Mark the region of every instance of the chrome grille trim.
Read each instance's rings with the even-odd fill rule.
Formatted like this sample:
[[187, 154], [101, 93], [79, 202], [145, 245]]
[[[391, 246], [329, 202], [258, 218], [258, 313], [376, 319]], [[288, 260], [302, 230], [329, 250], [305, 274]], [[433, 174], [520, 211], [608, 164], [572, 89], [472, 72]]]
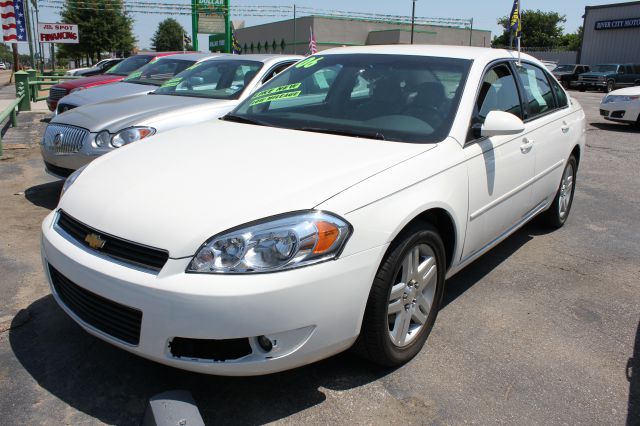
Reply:
[[88, 130], [72, 126], [53, 124], [49, 124], [46, 129], [43, 140], [43, 144], [46, 149], [57, 154], [72, 154], [76, 153], [82, 148], [84, 140], [89, 134]]
[[64, 88], [53, 86], [55, 87], [51, 87], [49, 95], [49, 99], [54, 100], [58, 100], [62, 98], [68, 94], [68, 90]]

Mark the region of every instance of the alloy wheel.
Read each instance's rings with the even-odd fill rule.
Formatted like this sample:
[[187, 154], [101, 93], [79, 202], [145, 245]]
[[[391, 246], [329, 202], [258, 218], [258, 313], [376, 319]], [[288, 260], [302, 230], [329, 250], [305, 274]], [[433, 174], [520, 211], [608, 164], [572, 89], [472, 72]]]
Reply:
[[574, 170], [572, 165], [568, 164], [565, 170], [562, 180], [560, 190], [558, 205], [559, 212], [559, 216], [562, 220], [567, 216], [570, 206], [572, 195], [573, 190], [573, 186]]

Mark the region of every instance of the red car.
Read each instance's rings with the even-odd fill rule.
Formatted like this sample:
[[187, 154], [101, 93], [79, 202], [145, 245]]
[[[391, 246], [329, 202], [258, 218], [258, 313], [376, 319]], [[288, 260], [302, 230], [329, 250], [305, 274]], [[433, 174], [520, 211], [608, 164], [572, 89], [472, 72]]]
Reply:
[[107, 71], [106, 73], [80, 79], [69, 80], [52, 86], [47, 101], [47, 105], [50, 111], [55, 111], [58, 101], [65, 96], [74, 91], [81, 90], [92, 87], [121, 81], [128, 75], [155, 59], [161, 57], [182, 53], [184, 52], [142, 52], [136, 55], [131, 56]]

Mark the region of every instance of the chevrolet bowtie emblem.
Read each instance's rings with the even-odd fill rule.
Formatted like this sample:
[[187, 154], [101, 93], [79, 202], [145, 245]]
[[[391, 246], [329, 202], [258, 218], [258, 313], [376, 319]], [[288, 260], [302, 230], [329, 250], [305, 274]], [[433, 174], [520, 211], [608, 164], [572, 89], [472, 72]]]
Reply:
[[104, 240], [98, 235], [94, 233], [91, 233], [86, 235], [84, 241], [88, 243], [91, 248], [96, 249], [102, 249], [106, 243], [106, 241]]

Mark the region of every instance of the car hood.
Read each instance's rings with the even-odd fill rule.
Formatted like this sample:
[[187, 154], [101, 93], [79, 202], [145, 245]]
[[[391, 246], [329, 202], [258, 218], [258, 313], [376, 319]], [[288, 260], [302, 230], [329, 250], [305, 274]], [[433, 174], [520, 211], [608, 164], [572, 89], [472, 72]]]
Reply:
[[99, 75], [75, 79], [56, 84], [54, 87], [60, 87], [65, 88], [69, 90], [80, 87], [91, 87], [104, 84], [112, 83], [120, 81], [126, 77], [126, 76], [113, 75], [109, 74], [101, 74]]
[[157, 89], [158, 86], [138, 84], [123, 82], [119, 82], [113, 84], [94, 87], [89, 90], [78, 91], [68, 95], [58, 102], [78, 106], [100, 102], [107, 100], [135, 95], [141, 94], [145, 94]]
[[635, 87], [631, 87], [615, 90], [609, 93], [608, 96], [640, 96], [640, 86], [633, 86]]
[[217, 121], [169, 131], [140, 142], [132, 144], [94, 160], [62, 197], [59, 207], [78, 220], [100, 231], [142, 244], [168, 250], [172, 258], [191, 256], [206, 239], [227, 229], [252, 221], [287, 212], [311, 209], [333, 196], [380, 172], [435, 147], [435, 145], [401, 143], [330, 135]]
[[184, 109], [199, 107], [203, 105], [216, 105], [230, 102], [202, 98], [165, 95], [144, 94], [137, 96], [111, 99], [106, 101], [85, 105], [80, 108], [76, 108], [66, 112], [52, 119], [51, 123], [65, 124], [84, 128], [96, 132], [106, 129], [113, 133], [134, 125], [138, 125], [143, 121], [160, 114], [167, 112], [177, 112]]
[[555, 76], [570, 75], [574, 74], [570, 71], [563, 71], [557, 72], [559, 71], [554, 71], [551, 73]]

